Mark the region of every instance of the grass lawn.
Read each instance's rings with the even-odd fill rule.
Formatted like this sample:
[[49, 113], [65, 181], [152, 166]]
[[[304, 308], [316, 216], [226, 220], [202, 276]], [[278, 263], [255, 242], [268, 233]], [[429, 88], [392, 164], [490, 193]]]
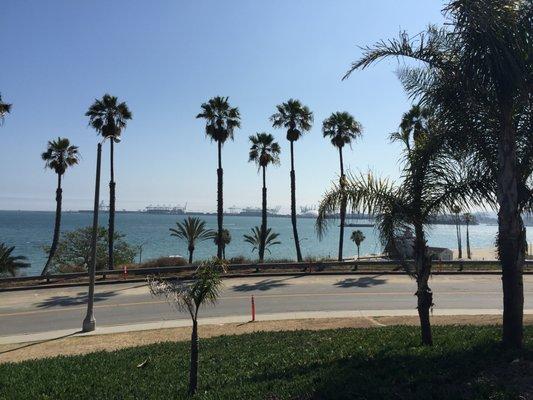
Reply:
[[[447, 326], [434, 328], [436, 346], [432, 348], [419, 347], [419, 331], [417, 327], [398, 326], [372, 329], [347, 329], [248, 334], [207, 339], [200, 342], [200, 362], [199, 399], [292, 399], [307, 400], [332, 399], [533, 399], [533, 326], [526, 327], [526, 349], [520, 354], [502, 351], [498, 343], [500, 327]], [[0, 365], [0, 399], [173, 399], [186, 398], [188, 371], [188, 342], [159, 344], [120, 350], [112, 353], [102, 352], [81, 356], [56, 358]], [[142, 369], [136, 366], [148, 358], [148, 362]]]

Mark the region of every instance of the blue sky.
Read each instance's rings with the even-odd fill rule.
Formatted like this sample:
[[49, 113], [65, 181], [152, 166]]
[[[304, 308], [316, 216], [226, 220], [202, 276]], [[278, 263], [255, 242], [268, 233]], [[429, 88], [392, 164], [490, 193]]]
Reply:
[[[364, 137], [345, 153], [345, 163], [352, 171], [372, 169], [384, 175], [398, 177], [399, 148], [386, 140], [410, 105], [395, 75], [396, 62], [383, 62], [342, 82], [340, 77], [360, 54], [359, 46], [397, 35], [400, 28], [416, 34], [429, 23], [442, 23], [441, 2], [416, 0], [332, 1], [321, 0], [217, 1], [134, 1], [130, 0], [56, 1], [5, 0], [2, 5], [0, 30], [3, 40], [0, 61], [0, 90], [5, 101], [14, 103], [13, 111], [0, 129], [2, 144], [0, 151], [0, 209], [54, 210], [55, 175], [44, 170], [40, 155], [49, 139], [63, 135], [79, 146], [83, 157], [81, 164], [68, 172], [64, 180], [64, 209], [90, 208], [93, 194], [96, 135], [88, 126], [84, 113], [94, 99], [108, 92], [127, 102], [134, 115], [116, 152], [117, 208], [140, 209], [149, 204], [188, 204], [189, 210], [214, 210], [216, 205], [216, 146], [204, 137], [202, 121], [194, 119], [202, 102], [215, 95], [229, 96], [231, 104], [240, 107], [243, 127], [224, 148], [225, 206], [260, 206], [260, 178], [254, 165], [248, 163], [248, 136], [262, 130], [275, 134], [282, 148], [281, 166], [268, 170], [269, 204], [287, 210], [289, 203], [289, 153], [284, 131], [271, 129], [268, 119], [277, 104], [292, 97], [300, 99], [316, 113], [313, 130], [296, 144], [297, 197], [299, 205], [315, 205], [338, 173], [338, 154], [321, 133], [321, 123], [332, 111], [349, 110], [365, 127]], [[102, 197], [107, 200], [108, 148], [104, 149]]]

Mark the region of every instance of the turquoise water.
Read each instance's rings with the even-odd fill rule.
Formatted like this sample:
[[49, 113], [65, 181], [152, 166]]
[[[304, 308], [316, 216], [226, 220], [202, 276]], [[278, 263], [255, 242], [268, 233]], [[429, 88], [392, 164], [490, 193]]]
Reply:
[[[49, 246], [52, 236], [54, 220], [54, 212], [0, 211], [0, 241], [10, 246], [16, 246], [15, 254], [27, 256], [32, 266], [23, 272], [28, 275], [38, 274], [46, 260], [43, 246]], [[145, 242], [143, 249], [143, 260], [172, 255], [187, 255], [185, 243], [169, 236], [169, 230], [183, 216], [134, 213], [116, 215], [116, 230], [126, 235], [126, 240], [135, 246]], [[314, 219], [300, 218], [298, 224], [303, 256], [335, 256], [338, 248], [338, 222], [330, 221], [330, 229], [321, 242], [317, 239], [314, 228]], [[231, 233], [232, 241], [226, 250], [226, 257], [241, 255], [253, 258], [250, 245], [243, 241], [243, 234], [249, 233], [251, 227], [260, 225], [260, 217], [237, 217], [225, 216], [224, 225]], [[272, 258], [295, 258], [290, 218], [269, 218], [269, 225], [275, 232], [279, 233], [282, 244], [273, 248]], [[455, 227], [450, 225], [438, 225], [431, 229], [428, 241], [431, 246], [456, 248]], [[471, 227], [470, 235], [472, 248], [493, 247], [497, 226], [478, 225]], [[92, 213], [64, 213], [62, 219], [62, 233], [92, 224]], [[367, 236], [361, 247], [361, 255], [379, 253], [381, 249], [374, 228], [359, 228]], [[195, 258], [207, 258], [216, 254], [216, 248], [210, 240], [199, 244], [195, 252]], [[347, 228], [345, 234], [345, 257], [356, 255], [356, 248], [349, 238], [353, 228]], [[201, 216], [210, 228], [216, 228], [216, 216]], [[107, 213], [100, 213], [100, 224], [107, 225]], [[529, 238], [533, 227], [529, 227]]]

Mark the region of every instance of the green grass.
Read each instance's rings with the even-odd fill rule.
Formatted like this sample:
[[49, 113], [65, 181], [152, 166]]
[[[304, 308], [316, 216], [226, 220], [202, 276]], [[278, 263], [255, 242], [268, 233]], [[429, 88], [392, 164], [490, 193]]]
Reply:
[[[531, 394], [533, 370], [533, 327], [526, 327], [526, 348], [521, 354], [503, 351], [498, 342], [500, 327], [435, 327], [435, 346], [430, 348], [419, 347], [419, 331], [417, 327], [391, 327], [376, 329], [344, 329], [313, 332], [309, 331], [262, 333], [214, 338], [201, 341], [199, 399], [298, 399], [302, 400], [341, 399], [518, 399], [520, 392]], [[162, 343], [108, 353], [103, 352], [86, 355], [0, 365], [0, 399], [168, 399], [185, 398], [188, 373], [188, 343]], [[137, 368], [137, 364], [149, 357], [149, 363], [143, 368]], [[523, 361], [512, 363], [519, 356]]]

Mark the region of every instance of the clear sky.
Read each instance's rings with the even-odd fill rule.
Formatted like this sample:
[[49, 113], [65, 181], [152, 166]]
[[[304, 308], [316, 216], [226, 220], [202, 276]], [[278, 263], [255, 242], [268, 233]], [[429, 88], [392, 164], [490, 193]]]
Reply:
[[[134, 115], [116, 149], [117, 209], [140, 209], [149, 204], [188, 204], [188, 210], [216, 210], [216, 146], [204, 137], [203, 122], [195, 119], [201, 103], [216, 95], [229, 96], [231, 104], [240, 108], [243, 126], [224, 147], [225, 206], [260, 206], [260, 179], [254, 165], [248, 163], [248, 136], [262, 130], [275, 134], [282, 148], [281, 166], [268, 170], [269, 204], [287, 210], [290, 201], [288, 147], [284, 131], [272, 129], [268, 120], [276, 105], [293, 97], [308, 105], [315, 114], [314, 129], [295, 144], [298, 205], [315, 205], [338, 173], [338, 154], [321, 133], [321, 123], [332, 111], [349, 110], [365, 127], [364, 137], [345, 153], [345, 164], [353, 171], [370, 169], [397, 178], [399, 147], [388, 143], [387, 135], [397, 127], [401, 114], [411, 106], [394, 73], [398, 64], [385, 61], [342, 82], [340, 77], [360, 54], [359, 46], [398, 35], [400, 28], [416, 34], [430, 23], [441, 23], [442, 2], [423, 0], [327, 0], [211, 1], [55, 0], [3, 0], [0, 12], [0, 91], [5, 101], [13, 103], [12, 113], [0, 129], [0, 209], [54, 210], [56, 177], [44, 169], [40, 156], [49, 139], [63, 135], [79, 146], [83, 159], [64, 179], [64, 209], [91, 208], [94, 188], [96, 133], [88, 127], [85, 112], [94, 99], [108, 92], [127, 102]], [[107, 201], [108, 150], [105, 146], [102, 182], [103, 199]]]

